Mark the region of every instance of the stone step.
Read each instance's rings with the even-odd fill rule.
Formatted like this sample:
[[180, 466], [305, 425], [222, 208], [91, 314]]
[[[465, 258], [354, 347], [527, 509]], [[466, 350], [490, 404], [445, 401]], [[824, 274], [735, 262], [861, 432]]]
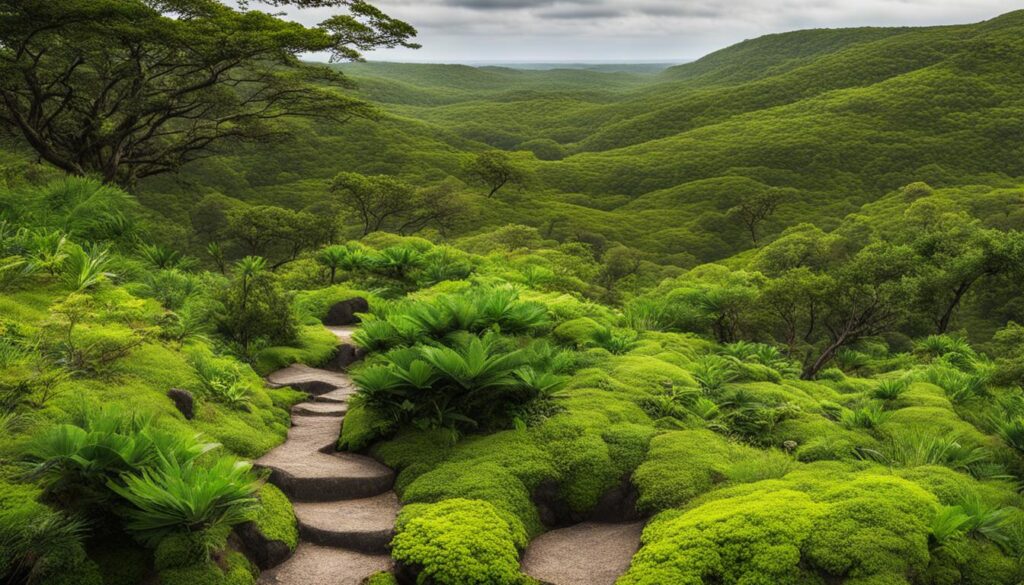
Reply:
[[343, 402], [332, 402], [324, 401], [322, 402], [308, 402], [298, 404], [292, 407], [291, 412], [293, 416], [308, 416], [331, 417], [343, 417], [347, 412], [348, 406]]
[[313, 399], [314, 402], [332, 403], [347, 403], [351, 397], [355, 395], [356, 391], [355, 387], [349, 387], [345, 388], [340, 388], [327, 393], [316, 396]]
[[370, 498], [334, 502], [296, 503], [294, 507], [302, 538], [314, 544], [346, 548], [367, 553], [387, 553], [394, 534], [394, 525], [400, 506], [397, 496], [392, 490], [384, 494]]
[[291, 366], [274, 372], [267, 376], [268, 385], [272, 387], [282, 387], [289, 386], [314, 395], [324, 394], [342, 388], [355, 388], [349, 376], [341, 372], [309, 367], [302, 364], [294, 364]]
[[[368, 457], [347, 453], [322, 452], [314, 447], [321, 442], [311, 440], [306, 445], [290, 440], [254, 462], [260, 467], [271, 470], [270, 480], [294, 501], [317, 502], [367, 498], [383, 494], [392, 488], [394, 481], [394, 473], [391, 469]], [[320, 448], [326, 451], [334, 447], [337, 437], [336, 432], [329, 446]], [[338, 420], [332, 418], [320, 417], [324, 420]], [[317, 435], [318, 439], [322, 439], [324, 435]]]
[[275, 568], [262, 573], [259, 580], [260, 585], [361, 585], [364, 580], [376, 573], [393, 570], [394, 564], [389, 555], [383, 554], [372, 555], [351, 550], [320, 546], [309, 543], [300, 543], [295, 553], [289, 560]]
[[613, 585], [628, 568], [632, 558], [639, 548], [644, 521], [629, 523], [606, 523], [586, 522], [542, 534], [531, 542], [524, 554], [521, 565], [524, 573], [543, 582], [555, 585]]

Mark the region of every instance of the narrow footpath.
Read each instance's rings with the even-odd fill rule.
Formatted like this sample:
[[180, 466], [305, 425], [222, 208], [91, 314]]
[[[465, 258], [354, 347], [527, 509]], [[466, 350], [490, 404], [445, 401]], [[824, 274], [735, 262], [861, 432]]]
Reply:
[[[369, 457], [335, 451], [348, 400], [356, 390], [349, 376], [343, 373], [296, 364], [267, 376], [268, 383], [277, 386], [289, 386], [313, 394], [312, 401], [299, 404], [292, 408], [292, 426], [284, 443], [256, 461], [257, 466], [271, 470], [270, 480], [292, 500], [299, 526], [300, 542], [295, 554], [281, 565], [262, 573], [259, 583], [266, 585], [358, 585], [368, 576], [394, 567], [388, 550], [400, 504], [393, 490], [394, 472]], [[329, 327], [342, 343], [349, 343], [353, 328]]]

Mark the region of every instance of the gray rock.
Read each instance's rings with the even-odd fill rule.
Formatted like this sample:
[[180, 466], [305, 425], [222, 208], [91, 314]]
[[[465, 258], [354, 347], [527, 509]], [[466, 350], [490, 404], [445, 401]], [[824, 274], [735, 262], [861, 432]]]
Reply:
[[192, 420], [194, 416], [194, 397], [189, 391], [177, 388], [173, 388], [167, 391], [167, 396], [171, 399], [175, 406], [187, 420]]
[[342, 344], [337, 349], [334, 356], [331, 360], [324, 368], [335, 371], [346, 371], [348, 367], [364, 358], [365, 353], [362, 349], [350, 344]]
[[369, 305], [367, 300], [360, 297], [356, 297], [334, 304], [328, 311], [327, 316], [323, 319], [323, 323], [328, 326], [337, 326], [352, 325], [358, 323], [359, 319], [355, 313], [365, 313], [369, 312]]

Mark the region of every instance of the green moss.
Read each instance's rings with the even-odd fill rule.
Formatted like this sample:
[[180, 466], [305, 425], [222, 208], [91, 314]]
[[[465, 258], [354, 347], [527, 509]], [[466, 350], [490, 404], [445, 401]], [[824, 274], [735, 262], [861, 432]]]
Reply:
[[418, 504], [407, 506], [400, 513], [396, 526], [397, 533], [393, 541], [392, 555], [397, 561], [419, 569], [428, 582], [443, 583], [447, 585], [475, 585], [484, 583], [496, 585], [516, 585], [528, 582], [520, 573], [518, 549], [526, 546], [526, 533], [520, 528], [509, 524], [505, 516], [488, 502], [465, 499], [452, 499], [433, 504]]
[[923, 572], [928, 562], [928, 522], [938, 502], [931, 495], [909, 481], [868, 471], [849, 473], [829, 465], [811, 466], [778, 479], [746, 484], [713, 492], [686, 510], [672, 510], [661, 514], [645, 529], [642, 547], [620, 584], [629, 585], [672, 583], [699, 585], [709, 582], [736, 584], [790, 584], [825, 583], [825, 577], [842, 578], [843, 582], [907, 584], [906, 575]]
[[596, 334], [604, 328], [593, 319], [589, 317], [581, 317], [563, 322], [554, 329], [552, 334], [559, 342], [576, 347], [583, 347], [591, 342]]
[[274, 485], [267, 483], [262, 486], [258, 494], [260, 506], [253, 520], [261, 532], [266, 538], [283, 542], [294, 551], [298, 544], [298, 530], [297, 521], [290, 500]]
[[502, 518], [503, 522], [518, 533], [538, 533], [541, 529], [540, 521], [526, 486], [509, 470], [494, 463], [464, 462], [449, 462], [441, 465], [421, 475], [409, 484], [402, 494], [403, 501], [407, 503], [431, 503], [454, 499], [484, 500]]
[[966, 474], [938, 465], [929, 465], [905, 469], [894, 470], [900, 477], [912, 481], [934, 495], [941, 504], [949, 506], [958, 505], [966, 494], [973, 494], [990, 505], [998, 507], [1019, 505], [1019, 497], [1011, 482], [991, 480], [982, 482]]
[[204, 563], [207, 558], [207, 547], [200, 533], [180, 533], [168, 536], [160, 542], [154, 552], [154, 567], [159, 573], [167, 570], [188, 567]]
[[645, 511], [658, 511], [683, 505], [726, 479], [724, 473], [726, 467], [747, 449], [729, 442], [721, 436], [707, 430], [689, 430], [664, 433], [651, 439], [648, 459], [636, 469], [632, 479], [640, 491], [638, 506]]
[[390, 422], [382, 419], [379, 415], [359, 401], [351, 401], [343, 422], [338, 444], [339, 450], [357, 452], [367, 448], [391, 428]]
[[616, 356], [609, 364], [609, 373], [612, 378], [636, 391], [659, 392], [670, 382], [672, 386], [695, 388], [697, 383], [691, 374], [682, 367], [654, 357], [635, 355]]
[[393, 574], [381, 572], [382, 573], [377, 573], [369, 577], [365, 584], [366, 585], [399, 585]]
[[301, 326], [298, 331], [298, 338], [293, 346], [283, 346], [271, 347], [260, 350], [254, 358], [253, 368], [262, 376], [296, 363], [300, 363], [312, 366], [318, 366], [324, 364], [332, 358], [338, 345], [338, 338], [320, 324]]
[[162, 570], [159, 574], [161, 585], [254, 585], [256, 581], [256, 572], [254, 568], [242, 554], [235, 552], [227, 552], [220, 563], [213, 561]]

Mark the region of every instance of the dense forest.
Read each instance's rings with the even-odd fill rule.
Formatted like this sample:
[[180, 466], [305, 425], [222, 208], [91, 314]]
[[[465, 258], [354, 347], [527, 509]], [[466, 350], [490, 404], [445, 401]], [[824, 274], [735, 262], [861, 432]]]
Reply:
[[[16, 585], [431, 585], [1018, 585], [1024, 581], [1024, 46], [1024, 10], [961, 27], [812, 29], [751, 39], [687, 64], [538, 69], [364, 62], [363, 53], [382, 47], [415, 47], [416, 29], [359, 0], [279, 0], [239, 5], [212, 0], [0, 0], [0, 402], [0, 582]], [[338, 12], [317, 26], [297, 24], [273, 13], [280, 7]], [[302, 60], [310, 54], [330, 54], [330, 64]]]

